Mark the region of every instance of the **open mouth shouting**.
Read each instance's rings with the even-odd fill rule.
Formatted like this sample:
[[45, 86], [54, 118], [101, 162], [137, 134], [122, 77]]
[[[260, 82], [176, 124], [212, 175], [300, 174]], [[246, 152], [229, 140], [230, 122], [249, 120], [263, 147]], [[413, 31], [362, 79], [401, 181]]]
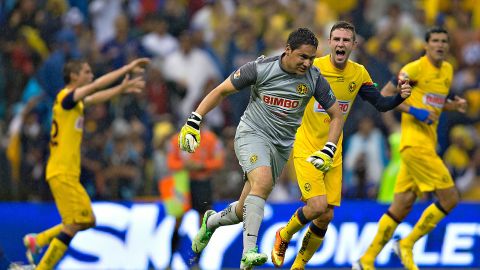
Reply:
[[344, 61], [346, 58], [346, 51], [343, 49], [337, 49], [335, 52], [336, 60], [339, 61]]

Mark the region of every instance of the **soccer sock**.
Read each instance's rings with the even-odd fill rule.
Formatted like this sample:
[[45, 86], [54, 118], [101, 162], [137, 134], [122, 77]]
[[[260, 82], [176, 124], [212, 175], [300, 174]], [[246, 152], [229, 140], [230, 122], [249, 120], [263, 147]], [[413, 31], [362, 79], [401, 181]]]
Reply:
[[208, 218], [207, 223], [207, 227], [208, 229], [212, 229], [214, 230], [221, 226], [231, 225], [236, 224], [237, 224], [241, 221], [237, 215], [235, 210], [238, 204], [238, 201], [235, 201], [228, 206], [220, 212], [217, 213], [209, 217]]
[[294, 262], [291, 269], [299, 268], [304, 269], [306, 264], [312, 257], [318, 249], [322, 243], [327, 230], [318, 227], [312, 222], [309, 227], [303, 238], [302, 245], [298, 252]]
[[392, 213], [388, 212], [382, 216], [378, 223], [378, 227], [377, 232], [372, 242], [365, 253], [360, 260], [365, 263], [369, 264], [373, 264], [377, 256], [386, 244], [392, 237], [394, 232], [400, 221], [393, 217]]
[[247, 251], [256, 247], [259, 229], [263, 219], [265, 202], [263, 198], [253, 195], [248, 195], [245, 200], [243, 208], [243, 243], [244, 247], [242, 255], [243, 253], [244, 255]]
[[303, 207], [300, 207], [292, 216], [285, 227], [280, 230], [280, 235], [282, 239], [286, 241], [290, 241], [293, 235], [304, 227], [309, 221], [305, 216], [303, 212]]
[[412, 247], [418, 239], [427, 234], [436, 227], [436, 225], [449, 213], [443, 209], [439, 202], [435, 202], [425, 209], [420, 218], [415, 225], [411, 232], [406, 237], [401, 240], [401, 243], [403, 246]]
[[64, 255], [73, 237], [72, 237], [62, 231], [59, 235], [52, 240], [47, 250], [41, 260], [39, 264], [36, 268], [36, 270], [49, 270], [53, 269], [58, 262]]
[[42, 247], [49, 244], [55, 236], [56, 237], [60, 233], [64, 226], [62, 225], [64, 224], [59, 224], [46, 230], [36, 235], [36, 242], [37, 246]]

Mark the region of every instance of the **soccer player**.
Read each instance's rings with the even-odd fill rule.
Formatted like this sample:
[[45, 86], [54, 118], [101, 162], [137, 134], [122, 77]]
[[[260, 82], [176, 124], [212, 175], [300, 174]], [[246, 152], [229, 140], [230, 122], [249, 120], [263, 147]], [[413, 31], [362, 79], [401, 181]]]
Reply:
[[[466, 112], [466, 100], [457, 96], [453, 97], [449, 96], [449, 90], [453, 75], [453, 69], [451, 64], [445, 61], [449, 48], [449, 37], [447, 32], [444, 28], [435, 27], [426, 32], [425, 56], [404, 66], [398, 76], [398, 80], [410, 80], [413, 86], [412, 95], [406, 102], [398, 107], [402, 112], [400, 153], [401, 157], [401, 163], [394, 190], [394, 199], [388, 210], [380, 219], [378, 223], [378, 230], [371, 244], [361, 258], [353, 265], [352, 269], [374, 269], [374, 262], [376, 257], [391, 238], [397, 226], [410, 212], [415, 201], [424, 192], [434, 192], [438, 200], [427, 207], [409, 234], [404, 238], [394, 243], [394, 251], [399, 257], [405, 269], [418, 269], [414, 261], [412, 250], [416, 241], [431, 231], [457, 204], [459, 200], [459, 195], [447, 168], [436, 152], [438, 119], [442, 110], [456, 110], [460, 112]], [[394, 83], [390, 82], [381, 91], [387, 95], [395, 94]]]
[[[36, 268], [38, 270], [53, 269], [57, 263], [63, 256], [76, 233], [95, 226], [95, 219], [90, 200], [79, 179], [80, 175], [80, 147], [82, 139], [83, 127], [84, 106], [107, 101], [116, 96], [123, 93], [136, 93], [141, 91], [145, 84], [142, 76], [130, 77], [144, 70], [142, 67], [150, 61], [145, 58], [140, 58], [93, 81], [93, 75], [89, 64], [82, 60], [74, 60], [65, 64], [63, 72], [66, 86], [57, 95], [53, 107], [53, 117], [50, 138], [50, 155], [46, 169], [46, 178], [51, 190], [63, 222], [38, 234], [27, 234], [23, 239], [27, 252], [27, 259], [34, 265], [42, 246], [50, 245]], [[105, 90], [101, 90], [123, 77], [122, 83]]]
[[243, 65], [206, 96], [181, 130], [178, 146], [183, 150], [193, 153], [200, 142], [199, 127], [203, 117], [228, 95], [251, 85], [251, 98], [237, 128], [235, 139], [235, 152], [247, 178], [240, 199], [218, 213], [209, 209], [204, 216], [201, 227], [192, 243], [192, 250], [198, 254], [205, 248], [216, 228], [226, 225], [237, 224], [243, 220], [243, 252], [240, 268], [247, 269], [266, 263], [267, 255], [259, 252], [256, 245], [259, 229], [263, 218], [265, 202], [269, 195], [289, 156], [296, 132], [307, 104], [312, 96], [318, 101], [331, 118], [328, 134], [328, 141], [322, 149], [315, 149], [310, 155], [312, 164], [325, 172], [330, 168], [343, 125], [343, 116], [329, 85], [318, 69], [312, 66], [319, 41], [309, 29], [300, 28], [290, 33], [283, 55], [267, 58], [261, 57], [255, 61]]
[[[342, 186], [342, 136], [340, 137], [338, 149], [335, 154], [332, 168], [327, 172], [317, 170], [308, 163], [309, 152], [328, 141], [327, 140], [326, 128], [331, 119], [321, 105], [312, 98], [306, 108], [302, 123], [297, 132], [293, 150], [294, 164], [299, 187], [306, 205], [298, 209], [292, 216], [286, 226], [281, 228], [277, 231], [274, 245], [271, 256], [273, 264], [277, 267], [283, 266], [286, 249], [293, 235], [310, 222], [310, 226], [303, 239], [302, 245], [293, 264], [291, 269], [304, 269], [306, 264], [321, 245], [329, 224], [333, 217], [334, 207], [340, 205]], [[394, 108], [410, 95], [410, 87], [407, 82], [400, 87], [401, 94], [391, 97], [383, 97], [377, 89], [365, 67], [348, 59], [356, 44], [356, 35], [354, 26], [348, 22], [340, 21], [332, 26], [328, 42], [331, 54], [315, 59], [314, 65], [320, 69], [322, 74], [330, 84], [339, 104], [345, 120], [358, 93], [378, 110], [383, 112]]]

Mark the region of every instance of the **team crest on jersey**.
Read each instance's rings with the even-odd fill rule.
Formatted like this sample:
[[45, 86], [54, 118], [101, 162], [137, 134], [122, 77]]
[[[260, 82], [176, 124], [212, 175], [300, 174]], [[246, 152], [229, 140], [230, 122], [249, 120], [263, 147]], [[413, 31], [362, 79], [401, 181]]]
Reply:
[[296, 88], [296, 92], [301, 95], [305, 95], [308, 91], [308, 89], [307, 85], [302, 83], [303, 84], [299, 84]]
[[311, 189], [311, 184], [309, 183], [305, 183], [304, 186], [304, 188], [308, 193]]
[[445, 96], [436, 94], [433, 94], [429, 93], [431, 94], [426, 94], [423, 98], [423, 103], [437, 108], [443, 108], [446, 98]]
[[258, 160], [258, 156], [256, 154], [252, 154], [254, 155], [251, 155], [249, 159], [251, 164], [253, 164], [257, 162]]
[[239, 68], [234, 74], [233, 77], [233, 79], [237, 79], [240, 78], [241, 73]]
[[[339, 104], [340, 110], [341, 110], [343, 114], [347, 114], [349, 112], [350, 106], [350, 102], [348, 101], [337, 100]], [[325, 109], [316, 101], [315, 100], [314, 107], [314, 112], [326, 113]]]
[[354, 82], [350, 82], [349, 86], [348, 88], [350, 93], [354, 92], [356, 88], [356, 83]]

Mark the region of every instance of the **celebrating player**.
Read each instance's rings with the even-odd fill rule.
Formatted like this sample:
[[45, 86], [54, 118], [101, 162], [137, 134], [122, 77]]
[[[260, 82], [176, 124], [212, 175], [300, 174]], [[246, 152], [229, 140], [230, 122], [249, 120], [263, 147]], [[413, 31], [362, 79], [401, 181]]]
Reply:
[[[401, 158], [401, 164], [394, 191], [395, 195], [392, 203], [388, 210], [379, 220], [377, 233], [372, 243], [362, 257], [353, 265], [352, 269], [374, 269], [374, 262], [376, 257], [391, 238], [396, 228], [411, 210], [416, 199], [424, 192], [435, 192], [438, 200], [426, 208], [410, 233], [404, 238], [394, 243], [394, 251], [398, 256], [406, 269], [418, 269], [414, 261], [412, 250], [416, 241], [431, 231], [457, 204], [459, 200], [459, 195], [448, 169], [436, 152], [438, 119], [442, 110], [456, 110], [460, 112], [466, 112], [466, 100], [459, 97], [452, 97], [448, 96], [453, 74], [453, 69], [450, 63], [445, 61], [449, 47], [449, 37], [447, 31], [442, 28], [436, 27], [429, 30], [425, 35], [425, 56], [404, 66], [399, 73], [398, 80], [410, 80], [413, 86], [412, 95], [407, 102], [398, 107], [402, 111], [400, 152]], [[396, 90], [391, 81], [382, 89], [382, 93], [389, 95], [394, 94]]]
[[[145, 83], [141, 76], [131, 77], [128, 73], [137, 73], [143, 70], [142, 66], [147, 64], [150, 60], [142, 58], [134, 61], [93, 81], [93, 75], [89, 64], [82, 60], [74, 60], [65, 64], [63, 73], [66, 86], [57, 94], [53, 108], [53, 119], [50, 136], [50, 155], [46, 170], [46, 178], [51, 190], [59, 212], [62, 218], [62, 223], [37, 234], [28, 234], [23, 239], [27, 252], [27, 257], [31, 263], [35, 263], [42, 246], [50, 245], [36, 268], [38, 270], [53, 269], [57, 263], [63, 256], [76, 233], [94, 226], [95, 220], [90, 200], [80, 181], [80, 147], [82, 139], [83, 127], [84, 106], [107, 101], [116, 96], [123, 93], [136, 93], [143, 90]], [[100, 91], [122, 77], [125, 77], [119, 85]]]
[[[311, 166], [307, 160], [310, 151], [327, 142], [326, 128], [330, 120], [323, 107], [312, 98], [305, 111], [302, 123], [297, 132], [293, 150], [294, 164], [300, 190], [306, 205], [298, 209], [290, 219], [286, 226], [281, 228], [277, 231], [274, 245], [272, 252], [272, 263], [279, 268], [283, 265], [286, 251], [289, 242], [293, 235], [310, 222], [310, 226], [303, 239], [301, 247], [292, 266], [292, 269], [304, 269], [306, 264], [321, 245], [329, 224], [333, 217], [334, 207], [340, 205], [342, 186], [342, 136], [340, 137], [338, 149], [335, 154], [332, 167], [328, 172], [320, 171]], [[340, 20], [331, 28], [329, 40], [330, 54], [316, 59], [314, 65], [320, 69], [323, 75], [330, 84], [335, 95], [341, 106], [343, 117], [346, 119], [357, 94], [370, 103], [379, 111], [386, 111], [394, 108], [410, 95], [410, 87], [407, 82], [400, 87], [401, 94], [391, 97], [383, 97], [374, 85], [367, 70], [361, 65], [348, 59], [356, 44], [356, 37], [354, 25]]]
[[311, 68], [315, 57], [318, 41], [314, 34], [306, 28], [299, 28], [289, 35], [284, 53], [280, 56], [266, 58], [262, 57], [241, 67], [206, 96], [181, 130], [179, 145], [182, 150], [194, 152], [200, 141], [200, 126], [203, 116], [221, 102], [224, 97], [246, 87], [251, 85], [251, 99], [237, 128], [235, 139], [235, 152], [247, 178], [240, 199], [218, 213], [212, 210], [207, 211], [203, 218], [202, 225], [192, 244], [193, 251], [199, 253], [205, 248], [215, 230], [220, 226], [236, 224], [243, 220], [243, 252], [240, 268], [247, 269], [266, 263], [267, 255], [258, 252], [256, 244], [259, 230], [263, 218], [265, 202], [271, 191], [289, 156], [295, 133], [307, 104], [312, 96], [325, 110], [331, 119], [328, 135], [327, 144], [320, 150], [316, 149], [310, 153], [311, 164], [326, 172], [330, 167], [343, 126], [343, 116], [329, 85], [317, 68]]

